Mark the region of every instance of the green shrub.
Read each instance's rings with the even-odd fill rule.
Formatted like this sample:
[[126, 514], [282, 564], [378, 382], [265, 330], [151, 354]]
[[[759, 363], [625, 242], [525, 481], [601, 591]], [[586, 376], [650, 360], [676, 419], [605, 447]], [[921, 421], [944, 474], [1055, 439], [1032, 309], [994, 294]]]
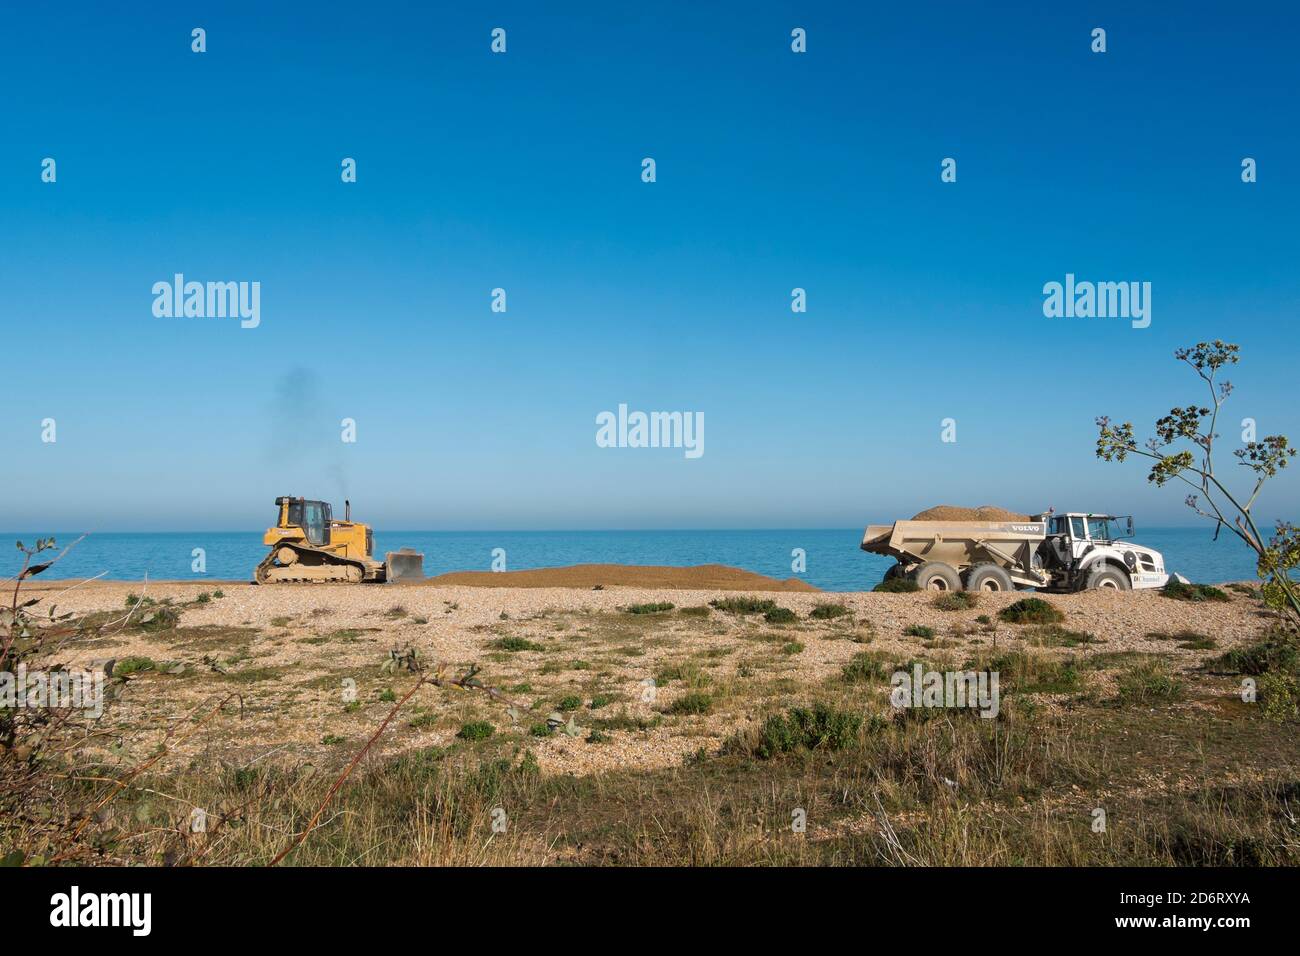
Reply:
[[674, 715], [702, 715], [707, 714], [711, 711], [713, 701], [711, 695], [700, 692], [692, 692], [684, 695], [673, 702], [667, 709], [667, 713]]
[[558, 710], [564, 712], [576, 711], [583, 705], [580, 697], [573, 695], [569, 695], [560, 699], [557, 705]]
[[[799, 747], [801, 742], [792, 723], [785, 715], [776, 714], [767, 718], [759, 731], [757, 744], [753, 746], [753, 754], [762, 759], [769, 759], [774, 756], [792, 751]], [[745, 749], [738, 741], [734, 749]]]
[[887, 669], [883, 659], [875, 652], [858, 652], [842, 669], [842, 679], [850, 683], [862, 683], [888, 679], [891, 671]]
[[596, 744], [607, 743], [612, 739], [609, 735], [599, 730], [592, 730], [585, 739], [587, 743]]
[[595, 695], [588, 705], [589, 709], [594, 710], [602, 708], [608, 705], [614, 701], [614, 697], [607, 695]]
[[683, 607], [678, 612], [682, 615], [696, 617], [707, 617], [712, 612], [708, 606], [694, 606], [690, 607]]
[[151, 659], [144, 656], [129, 656], [117, 662], [113, 669], [113, 676], [126, 676], [132, 674], [150, 672], [156, 670], [156, 663]]
[[768, 599], [761, 599], [750, 596], [744, 597], [731, 597], [710, 601], [708, 605], [718, 610], [739, 614], [766, 613], [777, 607], [775, 601]]
[[1000, 611], [998, 616], [1004, 621], [1017, 624], [1048, 624], [1062, 622], [1066, 616], [1052, 604], [1040, 598], [1031, 597], [1019, 600]]
[[817, 620], [832, 620], [847, 615], [850, 611], [842, 604], [825, 602], [816, 604], [810, 613], [809, 618]]
[[909, 636], [925, 638], [930, 638], [934, 637], [935, 633], [934, 629], [928, 626], [916, 624], [911, 624], [903, 632], [905, 636]]
[[1195, 631], [1184, 630], [1172, 633], [1158, 632], [1147, 633], [1147, 638], [1155, 640], [1170, 640], [1179, 642], [1178, 646], [1182, 649], [1199, 650], [1213, 649], [1217, 647], [1217, 643], [1213, 638]]
[[464, 723], [456, 735], [464, 740], [473, 741], [486, 739], [492, 736], [495, 730], [494, 726], [490, 722], [480, 720]]
[[1181, 698], [1184, 686], [1169, 674], [1163, 662], [1154, 660], [1139, 663], [1119, 676], [1117, 684], [1121, 700], [1127, 703], [1151, 703], [1159, 701], [1171, 701]]
[[202, 592], [195, 597], [195, 602], [200, 604], [209, 603], [211, 599], [211, 595], [207, 592]]
[[1293, 672], [1300, 668], [1300, 656], [1295, 645], [1291, 642], [1270, 637], [1248, 646], [1230, 650], [1222, 655], [1207, 662], [1206, 667], [1212, 672], [1256, 676], [1273, 671], [1286, 671]]
[[1073, 659], [1058, 660], [1039, 654], [1032, 654], [1021, 651], [1009, 651], [988, 662], [987, 671], [998, 673], [1000, 684], [1004, 689], [1027, 694], [1041, 693], [1050, 694], [1070, 693], [1078, 689], [1081, 677], [1078, 663]]
[[975, 592], [967, 591], [952, 591], [937, 595], [932, 603], [937, 609], [945, 611], [958, 611], [974, 609], [978, 602], [978, 596]]
[[675, 680], [681, 681], [692, 687], [698, 688], [709, 684], [713, 681], [706, 671], [694, 662], [688, 661], [662, 665], [653, 676], [657, 686], [665, 686]]
[[536, 737], [548, 737], [553, 736], [554, 732], [553, 728], [547, 722], [539, 722], [530, 726], [529, 731], [530, 735]]
[[907, 577], [897, 576], [887, 580], [883, 580], [873, 588], [873, 592], [896, 593], [907, 593], [919, 591], [920, 587], [915, 581]]
[[636, 614], [648, 614], [661, 613], [673, 610], [675, 605], [669, 602], [657, 602], [632, 605], [626, 608], [627, 613]]
[[1268, 719], [1277, 722], [1300, 719], [1300, 681], [1292, 674], [1271, 672], [1262, 675], [1258, 681], [1259, 700], [1263, 707], [1264, 716]]
[[801, 653], [805, 650], [805, 645], [797, 641], [786, 642], [782, 647], [782, 653], [788, 656], [792, 656]]
[[142, 613], [133, 618], [132, 624], [141, 630], [152, 633], [171, 629], [175, 627], [180, 618], [179, 609], [163, 604], [149, 606], [141, 603]]
[[1077, 662], [1071, 659], [1059, 662], [1053, 661], [1049, 666], [1049, 672], [1036, 683], [1031, 683], [1023, 689], [1028, 693], [1041, 693], [1054, 694], [1071, 693], [1079, 689], [1080, 679], [1080, 674]]
[[1231, 600], [1229, 595], [1217, 587], [1199, 584], [1185, 584], [1171, 579], [1164, 587], [1162, 593], [1167, 597], [1174, 599], [1192, 602], [1227, 602]]
[[797, 621], [797, 615], [790, 609], [777, 606], [767, 611], [764, 616], [765, 621], [770, 624], [785, 624]]
[[545, 646], [521, 637], [510, 636], [500, 638], [488, 645], [492, 648], [509, 652], [532, 651], [545, 651]]
[[796, 707], [790, 711], [791, 722], [795, 725], [802, 739], [803, 746], [810, 749], [823, 748], [831, 750], [842, 749], [854, 743], [862, 723], [862, 714], [846, 710], [837, 710], [818, 703], [810, 710]]
[[793, 708], [785, 715], [773, 715], [766, 720], [759, 732], [757, 742], [753, 748], [753, 754], [763, 760], [801, 748], [811, 749], [840, 750], [856, 743], [863, 719], [861, 714], [845, 710], [838, 710], [819, 703], [810, 708]]

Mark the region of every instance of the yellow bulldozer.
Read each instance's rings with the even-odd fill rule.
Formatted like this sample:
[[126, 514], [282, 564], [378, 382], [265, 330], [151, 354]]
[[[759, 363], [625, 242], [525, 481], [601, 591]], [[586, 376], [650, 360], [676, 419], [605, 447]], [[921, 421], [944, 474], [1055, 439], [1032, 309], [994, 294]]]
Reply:
[[268, 555], [253, 571], [256, 584], [329, 582], [338, 583], [392, 582], [423, 577], [423, 554], [406, 548], [386, 554], [382, 562], [373, 557], [373, 530], [369, 525], [351, 522], [350, 501], [345, 501], [345, 518], [341, 521], [333, 519], [329, 502], [284, 496], [274, 499], [279, 511], [277, 525], [266, 530], [263, 543], [270, 548]]

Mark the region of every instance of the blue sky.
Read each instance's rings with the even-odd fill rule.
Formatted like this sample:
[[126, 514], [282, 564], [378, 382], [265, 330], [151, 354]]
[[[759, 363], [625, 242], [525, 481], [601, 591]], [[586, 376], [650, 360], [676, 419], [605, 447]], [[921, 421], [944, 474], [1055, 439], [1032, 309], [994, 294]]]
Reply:
[[[1188, 522], [1180, 491], [1148, 489], [1141, 464], [1104, 465], [1091, 452], [1099, 412], [1146, 426], [1173, 405], [1202, 400], [1193, 377], [1170, 358], [1175, 346], [1220, 336], [1243, 346], [1227, 419], [1300, 437], [1294, 382], [1299, 275], [1295, 15], [1283, 5], [1115, 4], [834, 4], [475, 5], [325, 2], [298, 9], [279, 3], [6, 6], [0, 14], [0, 317], [10, 388], [0, 413], [0, 528], [117, 530], [260, 529], [280, 493], [353, 500], [358, 516], [387, 528], [471, 529], [857, 526], [942, 502], [1135, 512], [1147, 525]], [[1070, 272], [1082, 279], [1152, 282], [1152, 327], [1136, 331], [1123, 319], [1045, 319], [1041, 286]], [[707, 452], [691, 461], [678, 450], [597, 448], [595, 415], [618, 407], [704, 412]], [[261, 282], [261, 326], [243, 330], [231, 319], [155, 318], [151, 286], [179, 271], [196, 280]], [[1300, 467], [1262, 497], [1260, 518], [1300, 517]], [[490, 30], [507, 29], [507, 54], [490, 53]], [[791, 28], [807, 29], [808, 53], [790, 52]], [[808, 313], [790, 312], [791, 288], [807, 289]], [[507, 289], [508, 313], [489, 311], [492, 288]], [[942, 158], [958, 160], [958, 182], [940, 183]], [[340, 182], [341, 158], [357, 159], [358, 182]], [[1107, 53], [1089, 52], [1093, 27], [1107, 29]], [[208, 52], [191, 53], [191, 28], [206, 28]], [[357, 443], [340, 442], [341, 418], [357, 420]], [[1258, 160], [1259, 182], [1240, 182], [1245, 156]], [[957, 443], [939, 441], [943, 418], [957, 419]], [[40, 182], [45, 156], [57, 159], [57, 183]], [[656, 158], [658, 182], [640, 181], [645, 156]], [[44, 418], [57, 420], [57, 443], [40, 442]]]

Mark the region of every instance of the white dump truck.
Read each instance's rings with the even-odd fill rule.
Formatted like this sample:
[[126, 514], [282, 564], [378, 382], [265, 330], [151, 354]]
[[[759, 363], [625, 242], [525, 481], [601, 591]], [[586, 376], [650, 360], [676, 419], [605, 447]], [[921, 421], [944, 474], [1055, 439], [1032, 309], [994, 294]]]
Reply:
[[870, 525], [863, 534], [862, 550], [898, 559], [884, 577], [908, 576], [922, 589], [937, 590], [1010, 591], [1020, 586], [1058, 592], [1100, 588], [1123, 590], [1164, 587], [1170, 577], [1158, 551], [1121, 540], [1134, 534], [1132, 517], [1085, 513], [1048, 513], [1031, 516], [1028, 521], [971, 521], [901, 520], [889, 525]]

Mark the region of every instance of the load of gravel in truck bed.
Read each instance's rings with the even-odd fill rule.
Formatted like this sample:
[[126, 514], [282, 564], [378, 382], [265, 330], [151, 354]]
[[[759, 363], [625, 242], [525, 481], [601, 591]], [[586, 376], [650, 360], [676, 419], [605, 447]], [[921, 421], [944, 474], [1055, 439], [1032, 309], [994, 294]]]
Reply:
[[1029, 520], [1027, 515], [990, 505], [984, 505], [973, 508], [945, 505], [939, 505], [924, 510], [913, 516], [911, 520], [926, 521], [952, 521], [956, 522], [973, 521], [986, 521], [997, 522]]

